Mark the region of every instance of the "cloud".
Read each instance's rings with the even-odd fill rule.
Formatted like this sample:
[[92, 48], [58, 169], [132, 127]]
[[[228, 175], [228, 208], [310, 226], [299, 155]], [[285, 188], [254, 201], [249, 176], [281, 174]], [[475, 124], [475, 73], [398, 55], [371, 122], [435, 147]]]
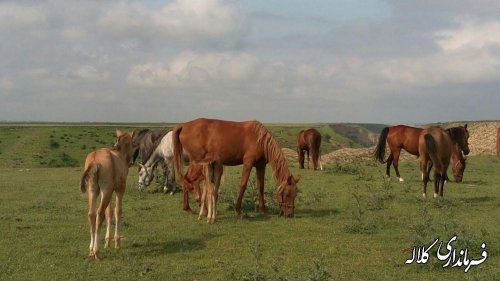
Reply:
[[213, 81], [223, 82], [226, 81], [250, 81], [257, 71], [257, 67], [260, 63], [257, 57], [244, 53], [237, 54], [223, 53], [207, 53], [183, 52], [173, 58], [170, 62], [165, 64], [157, 63], [145, 63], [132, 66], [127, 77], [127, 81], [131, 84], [138, 86], [155, 87], [189, 87]]
[[448, 29], [436, 32], [435, 35], [438, 45], [445, 51], [458, 51], [468, 49], [480, 49], [492, 46], [500, 47], [500, 21], [492, 20], [483, 22], [470, 18], [457, 18], [456, 21], [460, 27], [453, 29]]
[[173, 41], [168, 44], [174, 43], [191, 45], [209, 41], [212, 44], [221, 45], [234, 44], [241, 39], [247, 28], [245, 18], [239, 11], [234, 1], [220, 0], [191, 1], [186, 0], [177, 0], [163, 6], [159, 9], [154, 9], [139, 3], [122, 2], [118, 5], [106, 10], [97, 20], [97, 25], [102, 31], [105, 36], [124, 38], [133, 37], [149, 43], [161, 44], [166, 40]]
[[20, 5], [12, 3], [7, 2], [5, 3], [0, 3], [0, 30], [10, 30], [14, 29], [36, 27], [41, 25], [45, 25], [47, 21], [46, 12], [41, 7], [33, 5]]

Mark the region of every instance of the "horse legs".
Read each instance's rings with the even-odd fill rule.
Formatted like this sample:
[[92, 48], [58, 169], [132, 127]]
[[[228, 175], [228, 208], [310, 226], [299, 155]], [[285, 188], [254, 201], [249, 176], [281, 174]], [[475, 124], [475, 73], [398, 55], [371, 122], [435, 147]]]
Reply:
[[307, 168], [309, 171], [309, 163], [311, 160], [309, 157], [309, 150], [306, 150], [307, 158]]
[[[122, 201], [124, 193], [121, 191], [116, 191], [115, 200], [116, 198], [115, 207], [115, 213], [114, 211], [115, 218], [115, 232], [114, 236], [115, 244], [115, 248], [120, 248], [121, 244], [121, 238], [119, 234], [119, 228], [121, 219], [122, 211]], [[124, 188], [120, 189], [124, 191]]]
[[398, 163], [400, 154], [400, 149], [397, 149], [392, 153], [393, 157], [393, 163], [394, 169], [396, 173], [396, 175], [399, 179], [400, 182], [403, 182], [404, 180], [400, 175], [398, 167]]
[[264, 191], [265, 169], [265, 164], [264, 166], [260, 166], [256, 167], [256, 175], [257, 183], [259, 198], [259, 210], [262, 212], [266, 213], [267, 211], [266, 206], [265, 208]]
[[240, 182], [240, 190], [238, 198], [236, 203], [235, 210], [238, 216], [242, 216], [241, 208], [243, 196], [246, 189], [247, 184], [252, 167], [251, 165], [245, 164], [243, 166], [242, 176]]
[[112, 208], [110, 203], [105, 210], [106, 225], [105, 244], [104, 248], [108, 248], [109, 247], [110, 235], [111, 224], [112, 214]]
[[96, 225], [94, 236], [94, 241], [92, 257], [95, 259], [99, 259], [98, 255], [99, 249], [99, 242], [100, 232], [104, 218], [105, 218], [105, 211], [110, 202], [112, 193], [111, 189], [103, 191], [101, 187], [101, 200], [99, 208], [97, 210], [95, 226]]
[[96, 225], [96, 202], [98, 194], [98, 190], [89, 188], [88, 193], [88, 221], [90, 233], [90, 237], [91, 239], [89, 247], [89, 257], [94, 258], [94, 254], [93, 249], [94, 249], [94, 245], [98, 241], [95, 241]]
[[388, 158], [386, 162], [386, 175], [389, 179], [390, 177], [390, 168], [392, 164], [394, 157], [392, 153], [392, 151]]
[[422, 175], [422, 180], [424, 185], [423, 190], [423, 197], [425, 200], [426, 196], [426, 190], [427, 184], [429, 180], [429, 175], [427, 167], [429, 162], [427, 158], [425, 156], [421, 156], [420, 163], [420, 168]]
[[323, 168], [321, 158], [321, 154], [319, 153], [318, 157], [319, 161], [320, 169], [322, 172]]
[[436, 171], [434, 173], [434, 198], [437, 198], [440, 194], [440, 186], [442, 178], [441, 173], [440, 173]]
[[301, 148], [297, 148], [299, 161], [299, 167], [300, 169], [304, 169], [304, 152]]

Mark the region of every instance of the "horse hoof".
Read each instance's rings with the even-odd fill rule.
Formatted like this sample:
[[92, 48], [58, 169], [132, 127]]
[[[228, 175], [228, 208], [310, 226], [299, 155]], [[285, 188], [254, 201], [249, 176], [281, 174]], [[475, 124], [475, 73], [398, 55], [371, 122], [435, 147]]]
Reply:
[[400, 177], [399, 180], [400, 182], [404, 182], [404, 179]]
[[424, 193], [422, 195], [424, 200], [425, 198], [426, 200], [426, 193]]
[[434, 193], [434, 198], [438, 198], [438, 194], [436, 193]]

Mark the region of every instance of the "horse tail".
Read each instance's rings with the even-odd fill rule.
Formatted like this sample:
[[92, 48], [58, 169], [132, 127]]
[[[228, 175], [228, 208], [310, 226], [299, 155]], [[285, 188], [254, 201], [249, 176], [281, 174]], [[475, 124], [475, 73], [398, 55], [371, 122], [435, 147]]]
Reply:
[[427, 152], [428, 155], [435, 167], [436, 171], [441, 171], [442, 169], [443, 164], [440, 158], [437, 154], [437, 147], [436, 142], [434, 138], [431, 134], [425, 134], [424, 136], [424, 140]]
[[378, 142], [375, 149], [374, 154], [375, 159], [379, 161], [380, 163], [384, 163], [386, 162], [384, 159], [385, 157], [386, 143], [389, 130], [389, 127], [385, 127], [381, 132]]
[[182, 144], [180, 141], [180, 137], [179, 137], [182, 130], [182, 125], [177, 125], [172, 132], [173, 149], [174, 154], [173, 158], [175, 177], [176, 181], [181, 185], [182, 185], [183, 173], [183, 149]]
[[319, 158], [320, 154], [320, 150], [321, 138], [316, 138], [309, 140], [309, 145], [314, 168], [317, 169], [318, 167]]
[[98, 181], [98, 171], [100, 166], [97, 162], [92, 162], [87, 168], [84, 172], [81, 179], [81, 193], [85, 193], [90, 180], [94, 182], [92, 183], [97, 183]]

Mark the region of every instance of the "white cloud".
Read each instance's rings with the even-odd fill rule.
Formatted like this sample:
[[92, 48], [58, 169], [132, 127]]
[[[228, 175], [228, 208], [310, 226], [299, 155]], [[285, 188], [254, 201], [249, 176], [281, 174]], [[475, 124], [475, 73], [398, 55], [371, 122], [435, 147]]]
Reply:
[[244, 17], [237, 8], [234, 1], [222, 0], [206, 0], [202, 1], [182, 0], [176, 0], [156, 10], [141, 4], [124, 2], [109, 8], [98, 18], [97, 24], [104, 33], [111, 36], [132, 37], [140, 38], [149, 42], [153, 41], [159, 43], [165, 40], [173, 40], [177, 43], [190, 44], [207, 41], [228, 43], [239, 40], [246, 28]]
[[95, 66], [89, 65], [82, 65], [72, 69], [67, 69], [61, 74], [64, 76], [73, 79], [85, 80], [94, 81], [100, 81], [107, 80], [110, 76], [109, 72], [105, 71], [98, 70]]
[[11, 29], [31, 27], [39, 27], [46, 23], [47, 18], [44, 10], [38, 6], [32, 5], [23, 5], [11, 3], [7, 2], [8, 3], [0, 3], [0, 30], [5, 29]]
[[259, 60], [255, 57], [246, 53], [238, 54], [216, 53], [207, 53], [203, 54], [192, 52], [183, 52], [171, 60], [169, 64], [149, 63], [141, 64], [132, 66], [127, 77], [127, 81], [131, 84], [152, 87], [187, 87], [212, 81], [240, 81], [249, 80], [255, 73], [259, 64]]
[[445, 51], [458, 51], [466, 49], [479, 49], [490, 46], [500, 46], [500, 21], [493, 20], [482, 22], [469, 18], [457, 18], [456, 21], [459, 25], [459, 27], [455, 29], [448, 29], [439, 31], [435, 33], [438, 45]]

